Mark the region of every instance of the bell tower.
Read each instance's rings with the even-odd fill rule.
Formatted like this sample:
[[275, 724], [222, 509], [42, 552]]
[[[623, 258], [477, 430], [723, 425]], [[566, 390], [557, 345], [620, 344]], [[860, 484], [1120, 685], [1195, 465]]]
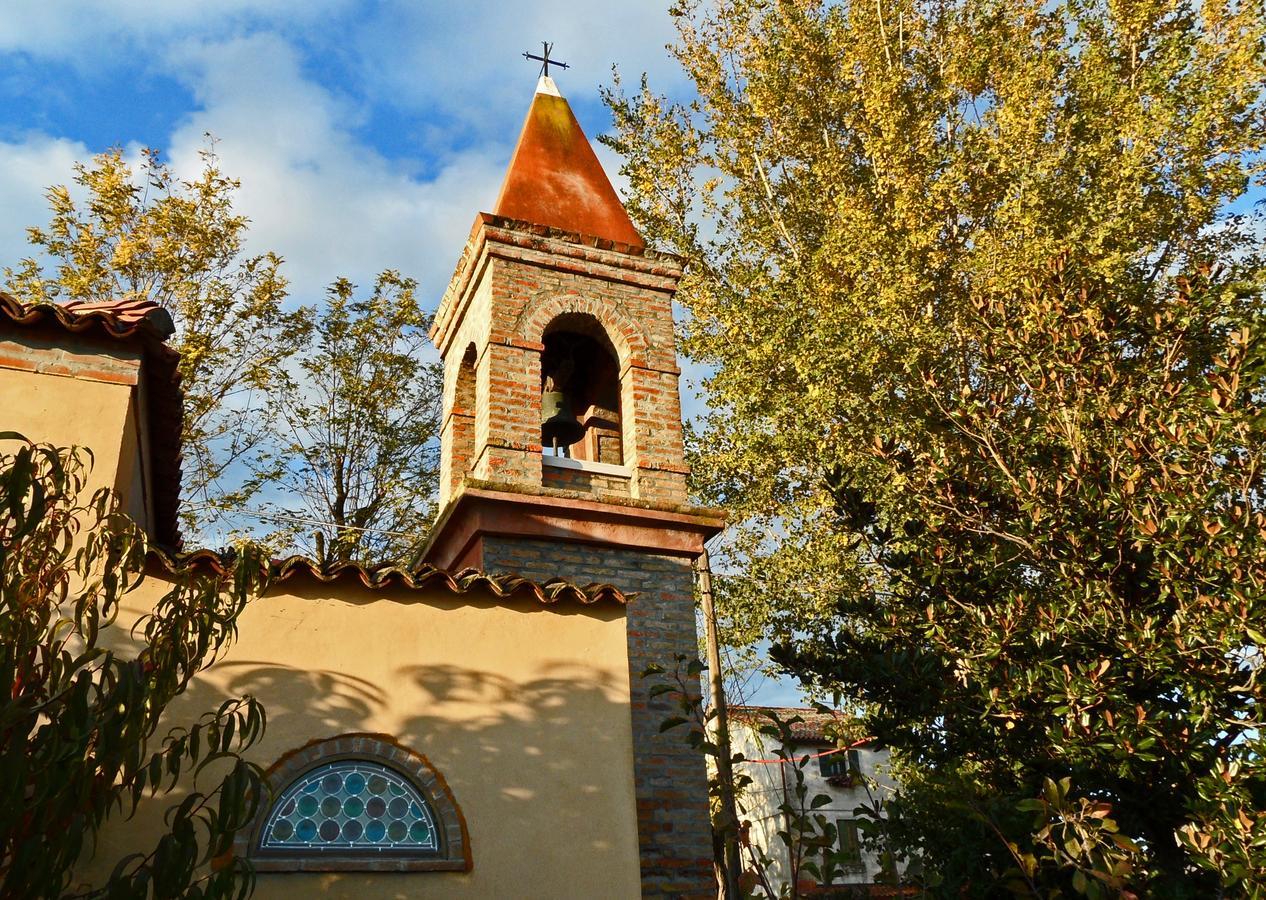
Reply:
[[451, 571], [467, 567], [543, 580], [561, 577], [581, 583], [611, 583], [633, 597], [627, 610], [635, 784], [644, 897], [715, 896], [704, 762], [676, 733], [658, 734], [669, 707], [649, 697], [641, 673], [651, 662], [671, 666], [676, 654], [697, 655], [692, 569], [706, 539], [722, 530], [723, 514], [689, 506], [671, 305], [682, 269], [677, 257], [649, 250], [634, 227], [573, 114], [550, 77], [541, 77], [493, 213], [479, 213], [437, 314], [431, 335], [444, 361], [445, 385], [441, 448], [441, 513], [422, 558]]

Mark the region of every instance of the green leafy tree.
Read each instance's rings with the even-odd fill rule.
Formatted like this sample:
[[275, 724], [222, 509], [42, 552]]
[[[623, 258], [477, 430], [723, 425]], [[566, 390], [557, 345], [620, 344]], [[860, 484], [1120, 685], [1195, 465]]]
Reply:
[[675, 106], [649, 90], [611, 96], [635, 214], [652, 240], [686, 256], [687, 351], [716, 372], [707, 383], [714, 410], [692, 446], [698, 493], [737, 513], [722, 607], [738, 641], [775, 640], [778, 660], [814, 690], [838, 691], [866, 705], [869, 731], [894, 749], [908, 786], [891, 808], [893, 833], [926, 862], [928, 882], [942, 892], [1105, 895], [1132, 890], [1167, 896], [1260, 895], [1266, 874], [1266, 788], [1260, 718], [1264, 601], [1262, 254], [1244, 198], [1266, 143], [1266, 12], [1260, 2], [992, 0], [988, 2], [721, 0], [679, 3], [677, 56], [698, 90], [692, 103]]
[[[311, 551], [321, 560], [409, 563], [423, 541], [435, 513], [434, 498], [438, 485], [438, 436], [443, 377], [440, 365], [423, 361], [430, 321], [416, 303], [415, 282], [389, 270], [379, 276], [369, 297], [356, 298], [354, 285], [342, 278], [334, 283], [314, 324], [299, 334], [296, 366], [279, 376], [271, 401], [272, 440], [262, 480], [277, 484], [283, 497], [270, 504], [284, 521], [314, 523]], [[290, 532], [301, 539], [306, 530], [297, 524]]]
[[[177, 571], [168, 590], [129, 632], [118, 621], [125, 598], [145, 580], [146, 539], [108, 490], [82, 496], [91, 460], [88, 451], [35, 444], [10, 431], [0, 434], [0, 675], [7, 688], [0, 702], [0, 894], [7, 897], [242, 897], [252, 885], [251, 871], [243, 861], [232, 859], [216, 868], [210, 861], [229, 852], [235, 831], [251, 821], [264, 790], [259, 770], [238, 756], [264, 731], [264, 710], [251, 697], [230, 700], [186, 727], [159, 726], [169, 705], [234, 638], [237, 617], [260, 584], [262, 569], [248, 546], [225, 575]], [[120, 860], [106, 884], [76, 884], [75, 865], [86, 859], [102, 826], [132, 814], [145, 795], [169, 792], [183, 773], [200, 772], [212, 761], [229, 769], [210, 790], [190, 790], [166, 813], [166, 832], [151, 850]]]
[[62, 184], [47, 191], [52, 216], [48, 227], [28, 229], [29, 241], [40, 254], [3, 271], [10, 291], [23, 302], [76, 301], [90, 303], [142, 299], [158, 303], [170, 313], [177, 328], [173, 344], [181, 354], [179, 369], [184, 393], [182, 521], [191, 528], [220, 517], [224, 507], [237, 507], [249, 499], [255, 484], [246, 476], [268, 428], [261, 396], [271, 388], [274, 375], [294, 350], [294, 337], [307, 321], [307, 310], [285, 311], [286, 283], [280, 272], [281, 259], [272, 253], [249, 256], [243, 248], [249, 221], [233, 209], [239, 183], [223, 173], [213, 152], [203, 152], [203, 169], [193, 181], [182, 181], [149, 149], [135, 167], [116, 148], [75, 167], [74, 190]]

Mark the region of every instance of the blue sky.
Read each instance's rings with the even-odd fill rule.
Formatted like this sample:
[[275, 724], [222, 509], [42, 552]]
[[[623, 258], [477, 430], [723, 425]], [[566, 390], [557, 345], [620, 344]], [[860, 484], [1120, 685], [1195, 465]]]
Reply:
[[[279, 252], [295, 304], [315, 302], [337, 276], [366, 285], [383, 269], [392, 268], [419, 279], [422, 304], [434, 310], [477, 212], [492, 207], [536, 83], [538, 67], [521, 56], [548, 38], [570, 68], [554, 74], [618, 188], [618, 159], [595, 139], [611, 125], [598, 88], [610, 82], [613, 64], [633, 80], [647, 71], [659, 90], [680, 94], [686, 80], [664, 47], [675, 36], [665, 3], [543, 0], [521, 5], [495, 1], [380, 0], [5, 0], [0, 31], [0, 266], [12, 265], [29, 252], [24, 229], [47, 222], [46, 187], [70, 181], [73, 163], [116, 145], [136, 155], [141, 147], [157, 148], [181, 175], [194, 176], [211, 134], [224, 171], [242, 181], [237, 207], [252, 220], [248, 253]], [[686, 363], [686, 414], [699, 412], [698, 370]]]
[[[24, 229], [48, 222], [44, 193], [49, 185], [70, 182], [73, 163], [116, 145], [135, 155], [141, 147], [156, 148], [184, 176], [194, 176], [210, 133], [225, 172], [242, 180], [238, 208], [252, 220], [248, 252], [275, 251], [283, 256], [294, 302], [315, 302], [332, 279], [343, 275], [365, 286], [384, 267], [418, 278], [422, 303], [434, 310], [477, 212], [491, 208], [535, 86], [538, 68], [520, 55], [553, 40], [557, 57], [572, 66], [555, 77], [592, 140], [611, 125], [598, 93], [616, 63], [630, 80], [647, 71], [657, 89], [674, 95], [685, 89], [684, 78], [664, 47], [674, 36], [666, 0], [508, 3], [495, 0], [378, 0], [5, 0], [0, 26], [0, 266], [12, 265], [29, 252]], [[794, 688], [766, 679], [751, 702], [795, 703]], [[618, 159], [595, 142], [595, 148], [618, 187]], [[686, 413], [702, 408], [687, 364]]]
[[[46, 221], [42, 193], [49, 184], [68, 180], [71, 162], [112, 146], [159, 148], [181, 172], [194, 172], [208, 132], [214, 135], [225, 170], [244, 181], [239, 206], [252, 220], [252, 250], [272, 249], [284, 256], [297, 299], [310, 299], [339, 274], [364, 282], [386, 266], [416, 276], [432, 306], [442, 291], [475, 213], [491, 205], [535, 84], [536, 69], [520, 55], [548, 38], [571, 67], [557, 78], [591, 138], [610, 125], [597, 92], [616, 62], [633, 77], [648, 70], [657, 84], [671, 91], [682, 79], [663, 47], [672, 37], [671, 21], [659, 3], [449, 2], [322, 0], [15, 0], [8, 0], [0, 25], [0, 255], [0, 262], [14, 262], [24, 251], [24, 227]], [[619, 163], [598, 148], [613, 175]]]

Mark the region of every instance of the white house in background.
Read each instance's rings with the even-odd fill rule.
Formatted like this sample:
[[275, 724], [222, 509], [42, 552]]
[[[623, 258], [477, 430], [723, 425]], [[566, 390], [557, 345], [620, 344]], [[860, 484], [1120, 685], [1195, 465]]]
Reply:
[[768, 713], [785, 722], [799, 716], [803, 721], [791, 725], [791, 741], [787, 748], [797, 760], [808, 754], [812, 757], [804, 770], [808, 800], [820, 794], [832, 797], [830, 804], [813, 811], [835, 821], [839, 850], [848, 863], [843, 871], [834, 873], [830, 884], [820, 884], [808, 872], [800, 874], [801, 894], [856, 896], [860, 887], [867, 896], [895, 896], [892, 887], [874, 885], [881, 868], [877, 855], [862, 849], [855, 810], [891, 792], [896, 785], [889, 773], [889, 751], [869, 743], [843, 750], [838, 749], [835, 732], [844, 717], [804, 708], [734, 706], [730, 708], [732, 749], [749, 760], [736, 766], [736, 772], [746, 772], [754, 781], [740, 796], [740, 820], [746, 824], [749, 841], [772, 861], [766, 875], [774, 891], [781, 892], [791, 877], [790, 850], [776, 834], [788, 824], [779, 807], [787, 796], [794, 802], [795, 777], [791, 765], [777, 762], [780, 739], [761, 733], [760, 727], [772, 724]]

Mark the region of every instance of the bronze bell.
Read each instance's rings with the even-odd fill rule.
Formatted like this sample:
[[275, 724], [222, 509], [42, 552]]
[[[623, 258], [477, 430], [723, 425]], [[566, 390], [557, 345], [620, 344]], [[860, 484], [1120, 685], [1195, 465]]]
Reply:
[[542, 444], [546, 447], [567, 447], [579, 441], [584, 433], [584, 427], [576, 418], [572, 410], [567, 394], [557, 391], [545, 391], [542, 396]]

